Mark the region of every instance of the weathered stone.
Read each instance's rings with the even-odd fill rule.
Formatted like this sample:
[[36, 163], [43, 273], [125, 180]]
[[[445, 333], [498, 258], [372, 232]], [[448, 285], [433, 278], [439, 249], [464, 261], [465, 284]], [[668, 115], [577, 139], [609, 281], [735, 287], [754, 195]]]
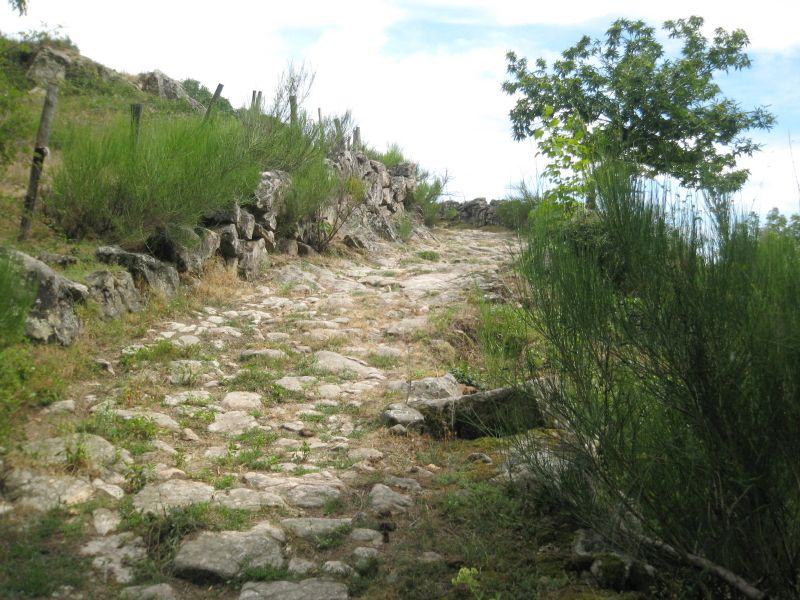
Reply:
[[443, 556], [435, 552], [431, 551], [426, 551], [421, 554], [419, 558], [419, 562], [426, 564], [444, 564], [445, 560]]
[[239, 218], [236, 223], [237, 231], [240, 239], [247, 240], [253, 239], [254, 229], [256, 222], [255, 217], [248, 211], [242, 208], [239, 212]]
[[313, 578], [298, 582], [281, 581], [273, 582], [248, 582], [242, 588], [239, 600], [347, 600], [349, 596], [347, 586], [343, 583], [321, 578]]
[[421, 486], [415, 479], [409, 478], [403, 478], [392, 475], [386, 475], [384, 480], [388, 485], [411, 491], [417, 491], [421, 490]]
[[68, 53], [58, 49], [47, 46], [42, 46], [36, 53], [33, 58], [27, 72], [27, 77], [39, 85], [45, 87], [50, 83], [56, 83], [65, 79], [67, 67], [72, 64], [72, 57]]
[[283, 567], [285, 563], [282, 544], [285, 539], [281, 531], [266, 523], [262, 523], [247, 531], [201, 532], [196, 538], [183, 541], [174, 561], [174, 572], [176, 576], [195, 582], [226, 581], [235, 578], [243, 568], [269, 566], [277, 568]]
[[251, 392], [230, 392], [224, 396], [220, 404], [225, 410], [240, 411], [247, 411], [260, 409], [263, 407], [262, 402], [262, 395]]
[[284, 351], [276, 349], [249, 349], [251, 350], [246, 350], [241, 353], [239, 359], [244, 362], [259, 358], [265, 358], [273, 360], [281, 360], [287, 358], [287, 355]]
[[301, 575], [304, 575], [314, 570], [316, 566], [314, 562], [302, 558], [294, 557], [289, 562], [287, 569], [290, 573]]
[[218, 493], [215, 499], [215, 503], [230, 509], [252, 510], [257, 510], [263, 507], [271, 507], [286, 508], [286, 504], [282, 498], [276, 494], [270, 492], [254, 490], [246, 488], [235, 488], [222, 493]]
[[141, 297], [129, 272], [114, 273], [109, 271], [97, 271], [86, 277], [89, 285], [89, 294], [100, 306], [102, 316], [106, 319], [116, 319], [129, 312], [137, 312], [143, 309]]
[[157, 484], [148, 484], [133, 498], [133, 506], [139, 511], [160, 514], [166, 512], [172, 507], [182, 507], [192, 504], [211, 501], [215, 491], [212, 486], [200, 482], [177, 479], [173, 479]]
[[298, 243], [295, 239], [281, 239], [278, 244], [278, 248], [281, 253], [290, 256], [297, 256], [299, 252]]
[[259, 239], [254, 241], [250, 241], [240, 242], [241, 252], [239, 259], [238, 267], [239, 275], [244, 279], [248, 281], [253, 281], [259, 277], [265, 264], [268, 262], [268, 255], [264, 239]]
[[214, 433], [222, 433], [230, 435], [237, 435], [254, 428], [258, 426], [257, 420], [251, 415], [242, 411], [228, 411], [230, 412], [216, 414], [214, 422], [208, 426], [208, 431]]
[[159, 70], [143, 73], [138, 76], [139, 84], [142, 90], [146, 92], [157, 96], [163, 99], [174, 100], [180, 100], [187, 103], [197, 112], [204, 112], [205, 109], [203, 105], [189, 96], [182, 86], [180, 82], [169, 77]]
[[143, 254], [128, 252], [116, 246], [104, 246], [97, 249], [96, 255], [99, 261], [108, 264], [116, 264], [125, 267], [132, 275], [136, 284], [146, 286], [150, 289], [170, 297], [177, 292], [179, 285], [178, 271], [172, 266], [162, 262], [151, 256]]
[[170, 363], [170, 371], [169, 382], [175, 385], [192, 385], [203, 371], [204, 365], [200, 360], [176, 360]]
[[262, 239], [265, 244], [265, 249], [269, 252], [274, 252], [276, 249], [276, 241], [274, 232], [263, 225], [257, 222], [254, 227], [253, 234], [253, 239], [256, 240]]
[[64, 268], [78, 263], [78, 258], [72, 255], [67, 255], [45, 251], [38, 253], [36, 258], [49, 266], [53, 267], [55, 266]]
[[298, 256], [304, 257], [313, 256], [317, 256], [319, 253], [311, 246], [305, 243], [301, 242], [297, 242], [297, 247], [298, 253], [297, 251]]
[[214, 231], [220, 236], [220, 245], [219, 250], [224, 259], [237, 259], [242, 254], [241, 245], [235, 224], [229, 224], [218, 228]]
[[172, 587], [166, 583], [152, 585], [130, 586], [123, 589], [120, 593], [121, 600], [178, 600], [178, 596]]
[[196, 405], [207, 405], [212, 399], [211, 393], [206, 390], [190, 390], [167, 395], [165, 395], [163, 403], [167, 406], [177, 406], [185, 404]]
[[216, 232], [203, 228], [192, 229], [188, 227], [181, 227], [173, 232], [161, 232], [148, 239], [147, 244], [148, 249], [155, 257], [175, 264], [178, 271], [198, 275], [202, 274], [205, 263], [216, 253], [220, 246], [220, 236]]
[[114, 535], [92, 539], [79, 550], [81, 555], [93, 557], [92, 564], [94, 568], [103, 572], [106, 576], [110, 574], [118, 583], [128, 583], [134, 579], [134, 566], [146, 558], [146, 550], [143, 540], [130, 532], [125, 532]]
[[388, 425], [401, 426], [407, 429], [421, 429], [424, 422], [424, 418], [421, 412], [414, 408], [404, 403], [393, 403], [388, 406], [381, 415], [382, 420]]
[[[280, 171], [269, 171], [261, 173], [261, 180], [254, 194], [253, 205], [254, 212], [261, 215], [275, 215], [279, 213], [283, 206], [284, 195], [291, 185], [291, 178], [286, 172]], [[275, 227], [270, 228], [274, 231]]]
[[304, 388], [316, 382], [318, 378], [311, 376], [286, 376], [275, 381], [275, 384], [291, 392], [302, 392]]
[[468, 462], [487, 464], [491, 465], [493, 462], [491, 458], [487, 454], [475, 452], [468, 455], [467, 458]]
[[333, 477], [328, 477], [316, 474], [311, 474], [301, 477], [279, 477], [252, 472], [247, 472], [243, 477], [250, 486], [277, 494], [285, 500], [290, 505], [302, 508], [321, 508], [328, 502], [338, 500], [341, 496], [345, 484]]
[[94, 528], [98, 535], [104, 536], [113, 531], [118, 527], [122, 519], [119, 513], [105, 508], [99, 508], [92, 511], [93, 523]]
[[96, 468], [113, 464], [120, 459], [119, 451], [108, 441], [97, 435], [80, 433], [30, 442], [24, 444], [23, 449], [25, 453], [47, 464], [67, 464], [73, 460], [79, 460], [85, 462], [87, 466]]
[[427, 317], [412, 317], [410, 318], [406, 318], [388, 327], [386, 333], [391, 336], [401, 337], [410, 335], [416, 331], [426, 328], [428, 324]]
[[180, 431], [180, 425], [168, 415], [156, 411], [138, 410], [116, 409], [111, 412], [125, 420], [140, 419], [150, 420], [159, 427], [175, 431]]
[[382, 546], [384, 542], [383, 539], [383, 534], [379, 531], [373, 529], [363, 528], [355, 528], [350, 534], [350, 539], [357, 542], [367, 543], [376, 548]]
[[383, 515], [387, 514], [404, 513], [413, 504], [413, 500], [408, 496], [395, 492], [385, 485], [381, 484], [375, 484], [369, 494], [370, 507], [375, 513]]
[[89, 292], [87, 287], [64, 278], [44, 263], [21, 252], [11, 250], [6, 252], [14, 262], [19, 263], [21, 272], [29, 281], [39, 287], [36, 300], [28, 315], [24, 333], [33, 340], [43, 342], [57, 342], [64, 345], [70, 345], [81, 330], [82, 324], [74, 309], [75, 303], [82, 303], [87, 299]]
[[458, 382], [452, 374], [449, 373], [441, 377], [430, 377], [410, 382], [409, 387], [409, 402], [423, 400], [458, 397], [462, 395]]
[[349, 528], [352, 523], [352, 519], [348, 518], [336, 519], [338, 518], [288, 518], [281, 521], [283, 528], [296, 537], [309, 538], [340, 532]]
[[348, 451], [348, 457], [350, 460], [359, 461], [378, 462], [382, 460], [384, 455], [379, 450], [372, 448], [356, 448]]
[[329, 351], [320, 351], [315, 354], [315, 366], [322, 371], [330, 373], [342, 374], [343, 373], [352, 373], [362, 378], [382, 380], [386, 378], [379, 369], [369, 366], [366, 362]]

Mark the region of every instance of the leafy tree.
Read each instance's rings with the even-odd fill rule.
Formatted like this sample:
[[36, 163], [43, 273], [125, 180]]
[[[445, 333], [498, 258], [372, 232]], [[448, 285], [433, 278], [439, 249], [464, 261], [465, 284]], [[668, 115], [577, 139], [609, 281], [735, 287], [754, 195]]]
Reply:
[[20, 15], [27, 13], [28, 4], [28, 0], [9, 0], [10, 5], [16, 10], [17, 10]]
[[508, 94], [519, 96], [510, 114], [515, 139], [536, 138], [541, 152], [551, 159], [547, 174], [572, 192], [580, 192], [580, 175], [599, 154], [606, 150], [639, 165], [643, 175], [667, 174], [674, 177], [684, 186], [726, 193], [740, 189], [750, 173], [745, 169], [735, 169], [738, 156], [750, 156], [761, 147], [741, 134], [751, 129], [770, 129], [775, 119], [763, 106], [748, 111], [722, 95], [714, 74], [747, 68], [752, 63], [743, 49], [750, 43], [744, 30], [716, 30], [712, 41], [702, 35], [703, 18], [697, 16], [663, 23], [668, 36], [683, 43], [679, 57], [668, 57], [653, 28], [640, 21], [617, 19], [608, 30], [604, 40], [585, 37], [562, 53], [562, 57], [550, 66], [540, 57], [531, 70], [526, 59], [507, 53], [509, 79], [502, 86]]

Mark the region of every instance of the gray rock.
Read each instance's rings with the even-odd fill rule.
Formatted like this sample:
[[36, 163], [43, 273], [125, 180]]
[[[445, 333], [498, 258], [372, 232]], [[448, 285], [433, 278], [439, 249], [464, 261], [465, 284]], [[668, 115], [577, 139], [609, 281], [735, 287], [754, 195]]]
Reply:
[[419, 558], [419, 562], [427, 564], [442, 564], [446, 561], [443, 556], [435, 552], [431, 551], [426, 551], [421, 554]]
[[118, 527], [122, 519], [119, 513], [105, 508], [99, 508], [92, 511], [93, 523], [94, 528], [98, 535], [104, 536], [113, 531]]
[[427, 317], [412, 317], [403, 319], [387, 328], [386, 333], [391, 336], [401, 337], [410, 335], [418, 330], [425, 329], [428, 325]]
[[94, 568], [103, 572], [106, 576], [110, 575], [120, 583], [128, 583], [134, 579], [134, 568], [136, 564], [144, 560], [147, 555], [143, 540], [130, 532], [124, 532], [114, 535], [92, 539], [79, 550], [81, 555], [93, 557], [92, 564]]
[[224, 492], [219, 492], [214, 500], [215, 503], [221, 506], [232, 509], [249, 510], [258, 510], [264, 507], [269, 507], [286, 508], [286, 504], [282, 498], [276, 494], [266, 491], [261, 491], [244, 488], [235, 488]]
[[238, 236], [238, 232], [234, 224], [229, 224], [218, 228], [215, 231], [220, 238], [220, 245], [219, 249], [221, 254], [226, 260], [237, 259], [242, 254], [241, 243]]
[[216, 253], [220, 246], [220, 236], [216, 232], [203, 228], [192, 229], [188, 227], [181, 227], [173, 232], [161, 232], [148, 239], [146, 248], [157, 258], [175, 264], [178, 271], [196, 275], [202, 274], [205, 263]]
[[33, 58], [27, 72], [27, 77], [42, 87], [46, 87], [49, 83], [62, 81], [65, 79], [67, 68], [72, 64], [73, 60], [71, 56], [66, 52], [47, 46], [42, 46], [36, 53]]
[[410, 402], [421, 400], [448, 398], [457, 397], [461, 396], [461, 389], [458, 382], [452, 374], [449, 373], [442, 377], [430, 377], [410, 382], [409, 387], [409, 392]]
[[178, 600], [178, 596], [172, 587], [166, 583], [153, 585], [129, 586], [120, 591], [120, 596], [121, 600]]
[[278, 248], [281, 253], [290, 256], [297, 256], [299, 252], [298, 246], [298, 242], [293, 239], [281, 239], [278, 244]]
[[78, 260], [75, 256], [67, 255], [44, 251], [38, 254], [36, 258], [49, 266], [53, 267], [55, 266], [64, 268], [72, 265], [77, 264]]
[[325, 561], [321, 567], [321, 571], [332, 575], [343, 576], [347, 577], [353, 575], [355, 571], [351, 566], [341, 561]]
[[277, 568], [283, 567], [285, 563], [282, 544], [285, 540], [282, 532], [267, 523], [262, 523], [247, 531], [201, 532], [196, 538], [183, 541], [174, 561], [174, 572], [176, 576], [198, 583], [210, 581], [225, 581], [235, 578], [243, 568], [269, 566]]
[[116, 415], [125, 420], [140, 419], [150, 420], [159, 427], [173, 431], [180, 431], [181, 427], [177, 422], [168, 415], [156, 411], [138, 410], [116, 409], [111, 412]]
[[309, 538], [325, 535], [341, 531], [350, 527], [353, 519], [347, 518], [338, 519], [334, 518], [288, 518], [281, 521], [283, 528], [296, 537]]
[[212, 486], [200, 482], [178, 479], [172, 479], [161, 483], [147, 485], [133, 498], [133, 506], [141, 512], [161, 514], [167, 511], [172, 507], [182, 507], [202, 502], [211, 502], [215, 491]]
[[329, 351], [320, 351], [315, 354], [315, 366], [321, 371], [335, 374], [352, 373], [364, 379], [372, 379], [383, 380], [385, 377], [380, 370], [369, 366], [366, 362]]
[[365, 528], [356, 528], [351, 532], [350, 537], [353, 541], [364, 543], [367, 543], [376, 548], [383, 545], [383, 534], [377, 530]]
[[116, 246], [104, 246], [97, 249], [96, 255], [99, 261], [108, 264], [115, 264], [123, 266], [133, 275], [134, 281], [168, 297], [174, 296], [179, 286], [179, 279], [177, 270], [172, 266], [162, 262], [151, 256], [143, 254], [128, 252]]
[[110, 443], [102, 437], [92, 434], [84, 434], [80, 433], [30, 442], [23, 445], [23, 451], [30, 456], [46, 464], [67, 464], [73, 456], [80, 455], [80, 459], [86, 462], [87, 466], [95, 468], [114, 464], [121, 458], [118, 450]]
[[253, 239], [254, 229], [256, 222], [255, 217], [248, 211], [244, 209], [240, 209], [239, 213], [239, 217], [235, 224], [236, 224], [238, 234], [240, 239], [247, 240]]
[[212, 401], [212, 395], [206, 390], [189, 390], [187, 391], [180, 392], [173, 394], [165, 395], [163, 403], [167, 406], [177, 406], [185, 404], [196, 405], [205, 405]]
[[393, 426], [399, 425], [407, 429], [421, 429], [424, 422], [424, 418], [421, 412], [414, 408], [404, 403], [393, 403], [388, 406], [381, 415], [382, 420], [388, 425]]
[[298, 256], [306, 257], [311, 256], [317, 256], [318, 252], [311, 246], [305, 243], [301, 242], [297, 242]]
[[491, 457], [484, 453], [479, 453], [475, 452], [467, 456], [467, 460], [474, 463], [493, 464]]
[[372, 448], [356, 448], [348, 451], [348, 458], [352, 460], [359, 461], [378, 462], [383, 459], [383, 453], [376, 449]]
[[[286, 172], [280, 171], [268, 171], [261, 174], [261, 180], [254, 194], [252, 209], [254, 213], [262, 217], [262, 222], [268, 225], [271, 224], [271, 219], [281, 211], [283, 204], [285, 194], [291, 186], [291, 178]], [[273, 231], [277, 228], [274, 225], [269, 228]]]
[[169, 77], [159, 70], [143, 73], [138, 76], [139, 84], [142, 90], [146, 92], [157, 96], [163, 99], [184, 101], [188, 104], [197, 112], [204, 112], [205, 109], [203, 105], [189, 96], [182, 86], [180, 82]]
[[393, 434], [397, 436], [407, 436], [408, 432], [407, 428], [400, 424], [397, 424], [389, 428], [389, 431]]
[[175, 385], [192, 385], [198, 377], [203, 373], [204, 365], [201, 361], [185, 359], [187, 360], [178, 360], [170, 362], [170, 371], [169, 382]]
[[369, 494], [369, 501], [372, 511], [382, 515], [387, 514], [404, 513], [413, 504], [413, 500], [408, 496], [395, 492], [385, 485], [381, 484], [375, 484]]
[[242, 588], [239, 600], [348, 600], [349, 596], [347, 586], [343, 583], [321, 578], [314, 578], [296, 582], [281, 581], [275, 582], [248, 582]]
[[248, 281], [254, 281], [261, 275], [263, 267], [268, 263], [268, 255], [264, 238], [253, 241], [240, 242], [241, 252], [239, 259], [238, 267], [239, 275], [244, 279]]
[[290, 573], [301, 575], [304, 575], [314, 570], [316, 566], [314, 562], [301, 558], [295, 557], [290, 560], [287, 568]]
[[262, 395], [252, 392], [229, 392], [224, 397], [220, 404], [225, 410], [234, 411], [245, 411], [258, 410], [263, 408], [262, 399]]
[[254, 227], [253, 236], [254, 241], [260, 239], [264, 241], [266, 250], [269, 252], [273, 252], [277, 249], [275, 236], [274, 232], [263, 225], [257, 222]]
[[258, 358], [265, 358], [273, 360], [281, 360], [287, 358], [287, 354], [283, 350], [269, 349], [257, 349], [245, 350], [240, 354], [239, 359], [244, 362]]
[[19, 506], [38, 511], [46, 511], [61, 505], [70, 505], [82, 503], [90, 499], [94, 493], [94, 489], [87, 481], [71, 476], [60, 476], [34, 473], [33, 471], [22, 469], [14, 469], [6, 477], [4, 483], [6, 498]]
[[339, 499], [345, 486], [339, 479], [321, 474], [311, 474], [301, 477], [279, 477], [253, 472], [249, 472], [244, 475], [245, 481], [252, 487], [274, 493], [280, 496], [290, 505], [302, 508], [319, 508], [324, 506], [327, 502]]
[[302, 392], [306, 386], [311, 385], [317, 381], [317, 378], [312, 376], [286, 376], [275, 381], [275, 384], [291, 392]]
[[89, 285], [89, 294], [100, 306], [102, 317], [106, 319], [114, 319], [130, 312], [137, 312], [143, 309], [141, 297], [129, 272], [114, 273], [109, 271], [97, 271], [86, 277]]
[[11, 259], [19, 263], [21, 271], [28, 281], [38, 286], [38, 293], [34, 304], [28, 315], [24, 333], [31, 339], [41, 342], [57, 342], [63, 345], [70, 345], [81, 330], [83, 324], [75, 312], [75, 304], [85, 302], [89, 294], [88, 288], [61, 276], [44, 263], [21, 252], [11, 250], [7, 252]]
[[216, 413], [214, 422], [208, 426], [208, 431], [212, 433], [221, 433], [231, 435], [237, 435], [254, 428], [258, 426], [257, 420], [251, 415], [243, 411], [231, 411], [224, 413]]
[[421, 486], [415, 479], [409, 478], [402, 478], [391, 475], [386, 475], [384, 480], [388, 485], [411, 491], [417, 491], [421, 490]]

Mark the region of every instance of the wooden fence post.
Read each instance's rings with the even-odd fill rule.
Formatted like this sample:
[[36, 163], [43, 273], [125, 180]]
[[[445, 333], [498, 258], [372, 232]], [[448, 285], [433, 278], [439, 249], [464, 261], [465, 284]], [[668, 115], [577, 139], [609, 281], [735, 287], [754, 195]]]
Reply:
[[361, 146], [361, 136], [360, 127], [355, 127], [353, 131], [352, 142], [352, 149], [355, 151], [359, 150]]
[[221, 95], [223, 88], [223, 84], [219, 83], [216, 88], [215, 92], [209, 103], [204, 117], [204, 121], [208, 120], [210, 116], [212, 108], [219, 99]]
[[50, 83], [47, 88], [46, 95], [36, 139], [28, 187], [24, 202], [24, 208], [20, 226], [19, 241], [25, 241], [29, 235], [32, 216], [35, 210], [38, 194], [38, 189], [45, 159], [49, 152], [47, 145], [48, 144], [57, 105], [58, 87], [57, 83]]
[[262, 92], [258, 91], [256, 99], [256, 109], [258, 114], [262, 114]]
[[130, 106], [131, 116], [132, 138], [134, 147], [138, 146], [140, 127], [141, 119], [143, 111], [143, 105], [139, 103], [132, 103]]
[[252, 110], [255, 108], [256, 102], [257, 93], [254, 89], [252, 92], [250, 108]]
[[323, 120], [321, 107], [318, 107], [318, 121], [320, 140], [321, 143], [324, 142], [325, 134]]

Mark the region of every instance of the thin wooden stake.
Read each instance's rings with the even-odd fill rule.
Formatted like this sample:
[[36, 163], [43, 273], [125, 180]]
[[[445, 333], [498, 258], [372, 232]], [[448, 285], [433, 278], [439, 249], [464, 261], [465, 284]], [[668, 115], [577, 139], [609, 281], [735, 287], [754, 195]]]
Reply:
[[256, 98], [257, 94], [256, 90], [253, 90], [252, 92], [250, 110], [254, 109], [256, 104]]
[[360, 150], [361, 146], [361, 136], [360, 127], [355, 127], [353, 131], [352, 143], [352, 147], [354, 151]]
[[223, 84], [219, 83], [217, 86], [214, 94], [208, 105], [204, 118], [204, 121], [207, 121], [209, 118], [213, 107], [220, 97], [223, 89]]
[[58, 87], [56, 83], [50, 83], [48, 86], [36, 139], [28, 187], [24, 203], [24, 209], [20, 225], [19, 241], [25, 241], [29, 235], [32, 216], [36, 208], [38, 193], [39, 183], [43, 169], [45, 159], [49, 153], [48, 144], [56, 109], [58, 92]]
[[320, 135], [320, 142], [324, 142], [324, 126], [322, 116], [322, 112], [321, 107], [318, 107], [318, 123]]
[[141, 120], [143, 112], [143, 105], [139, 103], [132, 103], [130, 106], [131, 116], [132, 138], [134, 147], [138, 146]]
[[262, 114], [262, 92], [258, 90], [256, 101], [256, 105], [258, 114]]

